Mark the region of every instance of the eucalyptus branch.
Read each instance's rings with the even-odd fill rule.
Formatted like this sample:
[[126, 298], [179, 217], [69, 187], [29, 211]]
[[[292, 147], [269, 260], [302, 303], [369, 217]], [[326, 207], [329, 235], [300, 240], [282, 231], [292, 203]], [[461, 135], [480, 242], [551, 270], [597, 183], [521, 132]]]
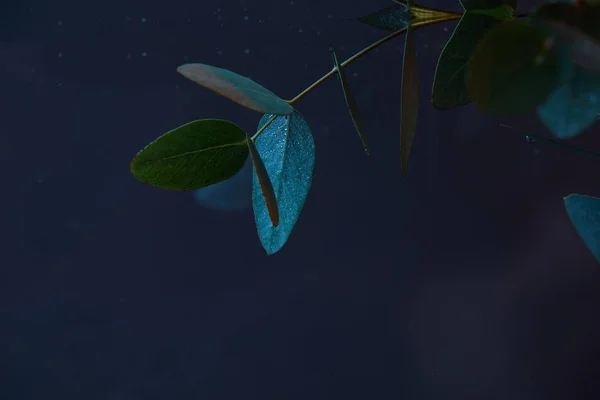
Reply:
[[[395, 31], [381, 39], [364, 48], [347, 59], [340, 64], [340, 67], [345, 67], [376, 48], [396, 37], [401, 35], [407, 31], [408, 26]], [[435, 19], [421, 20], [418, 19], [409, 25], [414, 28], [418, 28], [431, 25], [442, 22], [459, 19], [461, 18], [463, 14], [447, 13]], [[307, 94], [338, 72], [336, 68], [332, 68], [328, 73], [324, 75], [292, 99], [287, 101], [288, 104], [293, 105]], [[278, 116], [273, 116], [252, 136], [252, 140], [256, 141], [259, 136], [274, 120]]]

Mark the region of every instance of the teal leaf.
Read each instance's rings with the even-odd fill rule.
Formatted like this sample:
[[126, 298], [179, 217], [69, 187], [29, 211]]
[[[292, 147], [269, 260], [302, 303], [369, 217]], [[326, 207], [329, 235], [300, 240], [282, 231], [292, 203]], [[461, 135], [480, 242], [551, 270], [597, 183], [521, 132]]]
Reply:
[[216, 119], [205, 119], [190, 122], [166, 133], [148, 145], [137, 154], [131, 162], [130, 169], [135, 178], [147, 184], [171, 190], [194, 190], [226, 180], [236, 174], [243, 166], [248, 156], [248, 150], [246, 142], [246, 133], [237, 125], [229, 121]]
[[357, 19], [358, 21], [370, 26], [380, 29], [392, 32], [405, 28], [413, 17], [412, 13], [409, 11], [409, 7], [406, 4], [398, 3], [384, 8], [374, 13], [358, 18]]
[[565, 207], [568, 215], [579, 235], [597, 260], [600, 261], [600, 198], [577, 194], [572, 194], [564, 198]]
[[254, 176], [256, 176], [271, 223], [273, 227], [277, 227], [279, 223], [279, 218], [277, 202], [275, 196], [273, 187], [261, 157], [252, 139], [247, 135], [247, 143], [254, 167]]
[[[313, 136], [307, 123], [300, 113], [296, 111], [290, 115], [277, 117], [256, 139], [255, 145], [262, 158], [266, 170], [273, 187], [279, 213], [279, 223], [276, 227], [272, 224], [256, 173], [253, 178], [253, 205], [258, 235], [263, 247], [270, 256], [280, 250], [287, 241], [297, 221], [311, 186], [312, 182], [315, 159], [315, 148]], [[273, 115], [264, 115], [259, 123], [260, 130]]]
[[466, 83], [466, 77], [467, 65], [472, 54], [478, 43], [488, 30], [499, 22], [491, 16], [478, 14], [468, 11], [462, 17], [439, 57], [434, 77], [431, 100], [434, 107], [440, 110], [450, 110], [470, 103], [470, 98]]
[[563, 83], [550, 97], [545, 103], [538, 107], [537, 112], [540, 119], [556, 138], [567, 139], [574, 137], [593, 124], [600, 111], [600, 73], [583, 69], [571, 64], [571, 72], [564, 79]]
[[341, 83], [346, 104], [355, 128], [359, 136], [367, 155], [371, 154], [369, 146], [368, 134], [366, 132], [357, 103], [351, 91], [345, 75], [345, 73], [338, 62], [337, 57], [334, 51], [331, 51], [334, 67], [337, 71], [338, 77]]
[[248, 78], [228, 70], [204, 64], [194, 63], [196, 64], [184, 64], [177, 68], [177, 72], [196, 83], [241, 105], [258, 112], [279, 115], [287, 115], [293, 112], [293, 107], [269, 90], [252, 80]]
[[404, 176], [406, 172], [408, 161], [412, 146], [416, 130], [416, 126], [418, 117], [419, 101], [418, 68], [416, 52], [413, 36], [413, 29], [409, 27], [406, 34], [403, 61], [402, 86], [401, 89], [401, 126], [400, 130], [401, 136], [401, 175]]

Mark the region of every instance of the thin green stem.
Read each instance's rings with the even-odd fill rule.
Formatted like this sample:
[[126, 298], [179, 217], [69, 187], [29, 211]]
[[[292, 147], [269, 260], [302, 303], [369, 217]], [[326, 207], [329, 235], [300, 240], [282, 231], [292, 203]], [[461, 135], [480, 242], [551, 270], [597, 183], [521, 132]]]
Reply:
[[550, 144], [579, 154], [588, 156], [600, 159], [600, 154], [595, 152], [583, 149], [566, 144], [552, 139], [546, 138], [528, 133], [524, 131], [504, 124], [500, 124], [500, 126], [507, 128], [522, 135], [526, 137], [532, 138], [538, 141]]
[[[402, 34], [406, 31], [407, 27], [401, 29], [396, 31], [366, 47], [341, 63], [340, 66], [342, 68], [353, 62], [381, 45]], [[287, 102], [292, 105], [336, 73], [336, 69], [334, 68], [312, 84], [295, 97]], [[448, 16], [442, 18], [417, 22], [411, 25], [415, 28], [431, 25], [441, 22], [458, 19], [462, 17], [462, 14], [448, 14]]]
[[[386, 42], [400, 35], [405, 32], [407, 28], [406, 27], [394, 32], [387, 36], [373, 43], [352, 56], [340, 64], [342, 68]], [[334, 68], [312, 84], [295, 97], [287, 102], [292, 105], [325, 81], [335, 74], [337, 70]]]
[[[340, 68], [342, 68], [353, 62], [381, 45], [402, 34], [407, 30], [406, 26], [373, 43], [355, 54], [340, 64]], [[463, 14], [447, 13], [439, 18], [427, 20], [415, 20], [411, 25], [414, 29], [430, 25], [442, 22], [459, 19], [463, 16]], [[332, 76], [337, 72], [336, 68], [332, 68], [328, 73], [324, 75], [296, 96], [292, 99], [287, 101], [291, 106], [299, 100], [314, 89]], [[270, 124], [277, 116], [272, 116], [263, 127], [252, 136], [252, 140], [255, 141], [260, 135]]]

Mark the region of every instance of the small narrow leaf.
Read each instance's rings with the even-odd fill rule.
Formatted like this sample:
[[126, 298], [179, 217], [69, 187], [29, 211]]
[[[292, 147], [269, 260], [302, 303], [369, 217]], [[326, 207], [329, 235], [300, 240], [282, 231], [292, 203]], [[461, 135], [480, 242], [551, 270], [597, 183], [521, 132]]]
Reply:
[[406, 34], [403, 61], [403, 68], [401, 94], [401, 125], [400, 129], [401, 137], [401, 176], [405, 175], [408, 161], [415, 135], [419, 104], [418, 67], [417, 63], [416, 50], [413, 37], [413, 29], [409, 27]]
[[254, 171], [256, 176], [267, 208], [271, 223], [275, 227], [277, 227], [279, 223], [279, 217], [277, 203], [272, 184], [260, 155], [254, 143], [251, 138], [247, 136], [247, 143], [254, 167]]
[[[276, 227], [271, 223], [266, 203], [262, 194], [256, 172], [253, 178], [253, 203], [256, 225], [261, 244], [269, 255], [274, 254], [282, 248], [288, 239], [302, 209], [312, 182], [315, 158], [315, 149], [313, 137], [309, 127], [301, 114], [296, 111], [290, 115], [277, 117], [265, 129], [255, 141], [256, 148], [261, 156], [266, 170], [272, 184], [279, 213], [279, 223]], [[260, 130], [273, 115], [264, 115], [259, 124]]]
[[369, 144], [368, 136], [364, 128], [364, 125], [362, 121], [357, 103], [349, 87], [345, 74], [343, 70], [338, 62], [337, 57], [334, 51], [331, 51], [334, 67], [338, 74], [339, 79], [341, 83], [345, 99], [352, 121], [359, 136], [366, 152], [369, 156], [371, 154]]
[[564, 198], [565, 207], [568, 215], [579, 235], [597, 260], [600, 261], [600, 198], [584, 195], [576, 194], [572, 194]]
[[293, 112], [293, 107], [269, 90], [252, 80], [248, 78], [228, 70], [204, 64], [195, 63], [193, 64], [184, 64], [177, 68], [177, 72], [196, 83], [209, 89], [239, 104], [255, 111], [277, 115], [287, 115]]
[[144, 148], [135, 156], [130, 165], [131, 171], [135, 178], [145, 183], [162, 188], [174, 190], [194, 190], [226, 180], [236, 174], [243, 166], [248, 156], [248, 149], [246, 143], [246, 133], [237, 125], [228, 121], [216, 119], [205, 119], [190, 122], [164, 134]]

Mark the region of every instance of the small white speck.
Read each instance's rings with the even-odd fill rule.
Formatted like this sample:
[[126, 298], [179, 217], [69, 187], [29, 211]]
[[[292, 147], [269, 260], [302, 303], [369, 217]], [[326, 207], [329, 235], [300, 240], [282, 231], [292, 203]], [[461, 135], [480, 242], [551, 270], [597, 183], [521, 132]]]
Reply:
[[246, 21], [250, 18], [247, 16], [242, 17], [245, 19], [243, 20], [247, 20]]
[[129, 54], [131, 53], [127, 54], [126, 58], [127, 60], [131, 59], [131, 54]]
[[302, 27], [301, 29], [300, 27], [298, 30], [299, 33], [302, 33], [303, 31]]
[[244, 52], [245, 54], [249, 54], [250, 53], [250, 49], [245, 49]]
[[218, 50], [217, 53], [218, 56], [220, 56], [224, 53], [223, 52], [222, 50]]
[[62, 26], [63, 24], [62, 20], [58, 20], [57, 23], [58, 26]]
[[147, 52], [142, 52], [141, 56], [142, 54], [142, 57], [146, 57], [147, 56]]
[[141, 20], [142, 23], [145, 23], [147, 21], [145, 17], [142, 17]]
[[352, 75], [354, 76], [352, 77], [356, 77], [355, 78], [359, 76], [358, 72], [354, 72]]
[[60, 59], [63, 55], [63, 53], [61, 52], [60, 53], [59, 51], [58, 56]]

